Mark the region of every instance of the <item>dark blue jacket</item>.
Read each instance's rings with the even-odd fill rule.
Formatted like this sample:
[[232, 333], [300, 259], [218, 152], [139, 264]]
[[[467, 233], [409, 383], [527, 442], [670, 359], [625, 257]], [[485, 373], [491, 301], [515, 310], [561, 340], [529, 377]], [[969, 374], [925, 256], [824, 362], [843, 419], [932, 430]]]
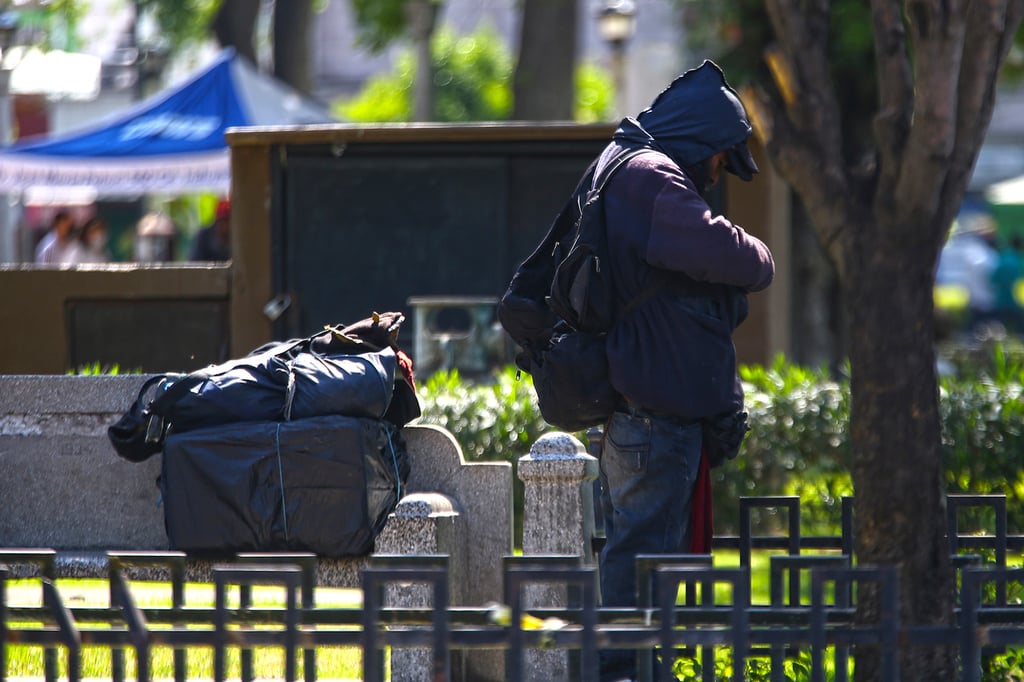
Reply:
[[747, 314], [746, 292], [765, 289], [774, 277], [774, 263], [768, 246], [722, 216], [713, 213], [685, 169], [747, 138], [751, 130], [738, 99], [725, 83], [720, 70], [709, 61], [701, 67], [678, 78], [638, 119], [626, 119], [598, 163], [598, 171], [606, 159], [624, 148], [640, 146], [651, 150], [629, 160], [610, 180], [604, 191], [612, 272], [619, 295], [620, 311], [653, 286], [657, 290], [623, 316], [608, 335], [608, 355], [612, 384], [628, 400], [650, 410], [694, 420], [743, 407], [731, 333]]

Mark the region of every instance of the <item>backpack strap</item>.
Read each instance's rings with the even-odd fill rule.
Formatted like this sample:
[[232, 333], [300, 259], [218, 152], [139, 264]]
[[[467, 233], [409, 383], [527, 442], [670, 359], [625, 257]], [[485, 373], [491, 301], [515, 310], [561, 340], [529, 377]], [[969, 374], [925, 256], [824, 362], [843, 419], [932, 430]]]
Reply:
[[640, 154], [650, 150], [646, 148], [631, 148], [622, 151], [612, 157], [604, 167], [600, 169], [600, 172], [595, 171], [592, 187], [594, 191], [601, 192], [614, 173], [625, 163], [630, 159]]
[[[613, 157], [599, 172], [595, 172], [592, 191], [601, 192], [614, 173], [630, 159], [647, 151], [653, 151], [646, 148], [631, 148], [622, 151]], [[660, 276], [656, 281], [641, 291], [633, 297], [616, 317], [616, 321], [623, 319], [635, 309], [650, 298], [666, 284]]]

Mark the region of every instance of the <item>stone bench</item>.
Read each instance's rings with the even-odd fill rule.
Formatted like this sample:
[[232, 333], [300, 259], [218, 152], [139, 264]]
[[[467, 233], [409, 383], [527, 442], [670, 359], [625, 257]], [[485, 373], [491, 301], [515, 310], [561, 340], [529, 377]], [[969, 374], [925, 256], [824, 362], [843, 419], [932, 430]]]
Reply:
[[[156, 481], [160, 468], [160, 455], [138, 464], [118, 458], [107, 438], [106, 429], [130, 406], [147, 377], [139, 375], [92, 376], [0, 375], [0, 547], [35, 547], [58, 549], [57, 575], [105, 574], [105, 565], [93, 568], [87, 559], [109, 550], [167, 550], [167, 540]], [[466, 463], [453, 436], [440, 427], [413, 424], [404, 428], [412, 467], [405, 494], [375, 545], [377, 553], [450, 553], [452, 573], [473, 579], [455, 581], [456, 594], [471, 603], [500, 594], [501, 558], [512, 551], [512, 467], [506, 462]], [[359, 558], [320, 561], [319, 585], [358, 587]], [[465, 552], [465, 537], [472, 537], [476, 551]]]
[[[37, 548], [54, 549], [55, 577], [107, 577], [107, 552], [159, 552], [168, 547], [156, 481], [160, 471], [160, 456], [135, 464], [116, 456], [105, 431], [133, 402], [147, 376], [0, 375], [0, 549]], [[506, 462], [466, 462], [454, 437], [441, 427], [415, 424], [404, 428], [411, 468], [405, 493], [376, 541], [375, 555], [448, 555], [450, 577], [450, 604], [476, 606], [503, 599], [503, 561], [513, 551], [512, 466]], [[558, 433], [543, 436], [518, 463], [526, 497], [523, 550], [529, 554], [577, 555], [591, 563], [592, 517], [591, 482], [596, 475], [596, 462], [574, 437]], [[460, 656], [453, 667], [453, 679], [502, 680], [504, 675], [503, 652], [483, 650]], [[357, 588], [368, 557], [317, 560], [317, 585]], [[187, 559], [186, 580], [209, 579], [210, 561]], [[549, 657], [534, 668], [541, 679], [557, 679]], [[426, 679], [410, 664], [396, 680]], [[410, 607], [428, 606], [419, 595], [410, 603], [394, 604]], [[423, 652], [399, 650], [396, 655], [414, 657]]]

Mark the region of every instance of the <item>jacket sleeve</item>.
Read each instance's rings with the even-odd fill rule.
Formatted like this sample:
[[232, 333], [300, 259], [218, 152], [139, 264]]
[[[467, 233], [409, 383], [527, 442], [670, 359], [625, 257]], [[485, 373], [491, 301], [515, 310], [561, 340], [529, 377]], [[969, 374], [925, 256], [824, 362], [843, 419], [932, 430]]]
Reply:
[[760, 291], [770, 284], [774, 275], [774, 262], [770, 251], [764, 243], [720, 215], [713, 215], [709, 206], [697, 192], [689, 178], [672, 164], [660, 164], [650, 171], [660, 175], [661, 186], [656, 196], [645, 259], [653, 267], [680, 272], [697, 281], [733, 285], [749, 291]]

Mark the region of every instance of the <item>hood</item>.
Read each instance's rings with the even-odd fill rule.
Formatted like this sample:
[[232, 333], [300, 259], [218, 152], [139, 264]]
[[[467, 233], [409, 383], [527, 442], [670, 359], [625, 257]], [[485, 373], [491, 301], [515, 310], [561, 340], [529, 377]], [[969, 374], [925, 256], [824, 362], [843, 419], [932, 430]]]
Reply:
[[753, 131], [744, 108], [737, 94], [728, 84], [721, 69], [712, 61], [706, 59], [700, 67], [690, 70], [678, 77], [656, 97], [652, 104], [635, 118], [630, 117], [623, 120], [613, 138], [631, 145], [656, 149], [668, 155], [679, 165], [684, 168], [698, 163], [721, 151], [737, 147], [730, 155], [730, 170], [744, 179], [749, 179], [750, 173], [757, 171], [749, 152], [744, 143]]

